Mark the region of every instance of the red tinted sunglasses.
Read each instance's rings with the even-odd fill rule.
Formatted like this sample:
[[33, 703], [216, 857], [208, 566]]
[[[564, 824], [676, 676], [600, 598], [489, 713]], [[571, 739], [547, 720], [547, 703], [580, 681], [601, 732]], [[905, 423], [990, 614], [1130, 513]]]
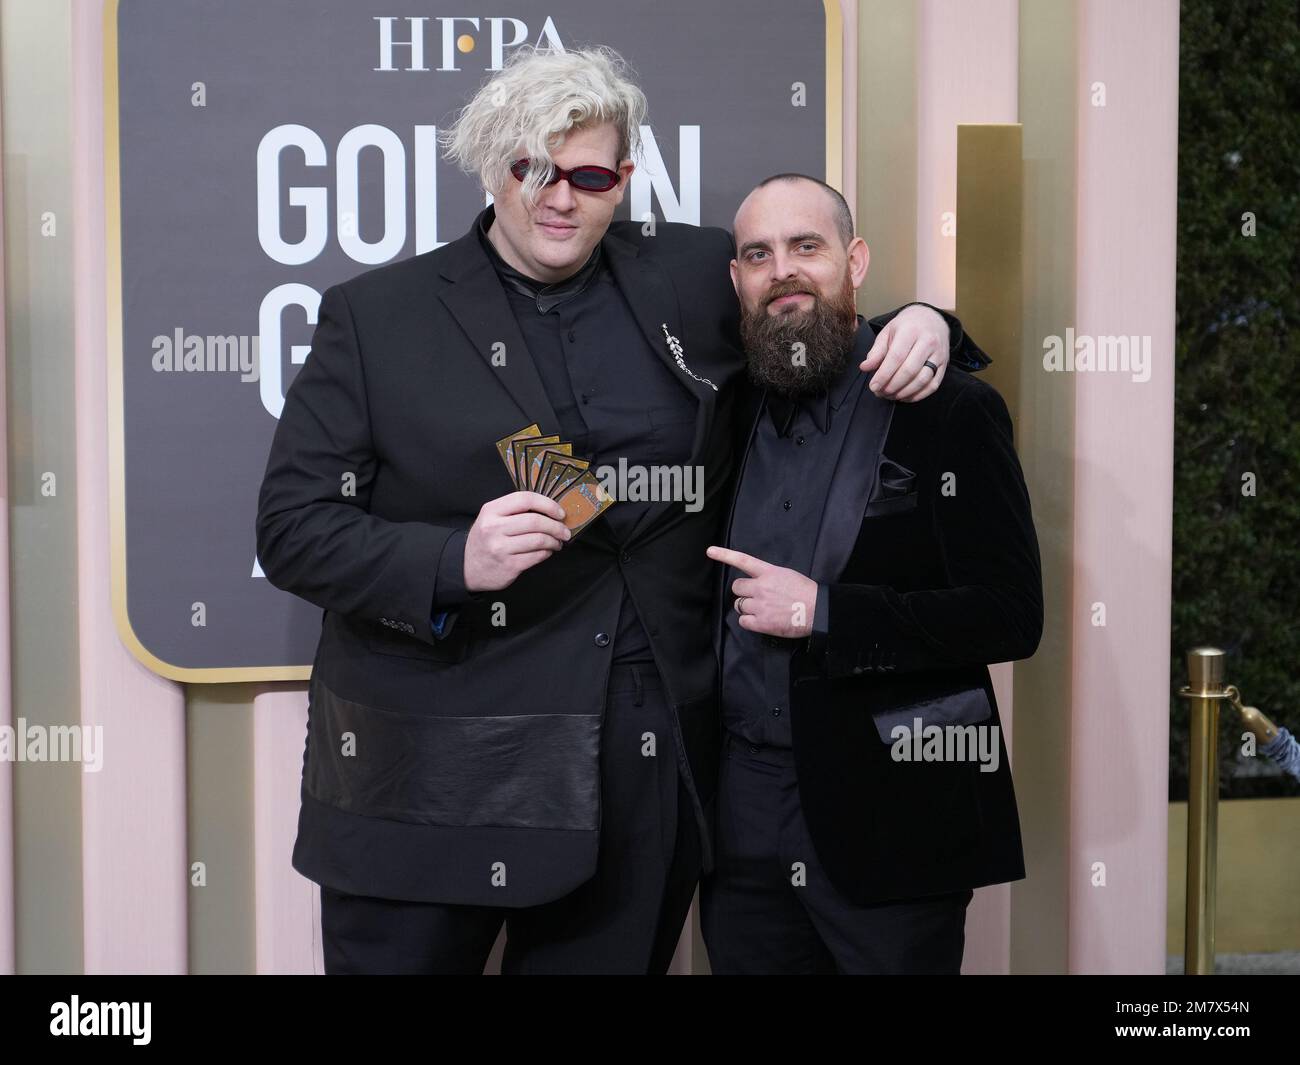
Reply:
[[[619, 183], [620, 176], [617, 172], [598, 165], [585, 165], [568, 170], [552, 166], [553, 173], [548, 185], [553, 184], [562, 179], [568, 180], [573, 187], [582, 191], [597, 192], [609, 191]], [[529, 172], [530, 160], [524, 157], [511, 164], [510, 173], [522, 183]]]

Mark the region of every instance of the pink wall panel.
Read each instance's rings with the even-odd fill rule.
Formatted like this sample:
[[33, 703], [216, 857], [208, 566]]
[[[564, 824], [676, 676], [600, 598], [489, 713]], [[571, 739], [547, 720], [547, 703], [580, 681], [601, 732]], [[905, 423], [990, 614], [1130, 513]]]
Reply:
[[[955, 306], [955, 232], [945, 228], [944, 212], [956, 213], [957, 125], [964, 123], [1004, 123], [1018, 121], [1018, 3], [1014, 0], [920, 0], [917, 6], [917, 298], [944, 307]], [[978, 890], [968, 912], [963, 973], [1005, 973], [1009, 966], [1009, 887], [1001, 885]], [[997, 666], [993, 672], [999, 707], [1007, 729], [1006, 742], [1010, 751], [1012, 711], [1010, 666]]]
[[955, 235], [944, 235], [944, 213], [956, 211], [957, 124], [968, 123], [1006, 123], [1018, 121], [1019, 8], [1017, 0], [919, 0], [918, 7], [917, 104], [917, 298], [947, 308], [955, 305]]
[[[1073, 689], [1069, 947], [1071, 972], [1164, 972], [1165, 959], [1166, 860], [1172, 485], [1178, 55], [1178, 0], [1090, 0], [1080, 5], [1079, 38], [1077, 273], [1077, 334], [1151, 337], [1151, 379], [1138, 383], [1127, 372], [1076, 374]], [[1094, 603], [1105, 606], [1105, 627], [1094, 625]], [[1104, 864], [1105, 886], [1093, 886]]]
[[118, 639], [111, 609], [109, 543], [105, 245], [103, 189], [102, 48], [100, 3], [80, 3], [73, 8], [75, 272], [79, 626], [82, 724], [103, 727], [103, 769], [83, 775], [84, 956], [86, 972], [185, 972], [187, 967], [187, 894], [184, 700], [180, 686], [152, 673], [134, 659]]

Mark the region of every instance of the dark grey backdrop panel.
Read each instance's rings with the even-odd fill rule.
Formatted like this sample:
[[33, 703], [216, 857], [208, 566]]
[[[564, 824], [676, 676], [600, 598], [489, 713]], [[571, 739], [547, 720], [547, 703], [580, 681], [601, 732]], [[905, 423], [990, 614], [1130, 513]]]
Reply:
[[[297, 371], [291, 347], [309, 345], [312, 329], [304, 310], [291, 306], [279, 317], [281, 385], [267, 401], [264, 384], [231, 371], [161, 372], [154, 369], [156, 337], [257, 336], [261, 304], [279, 286], [300, 285], [319, 292], [370, 267], [342, 250], [335, 216], [338, 148], [347, 131], [372, 123], [392, 131], [405, 148], [406, 233], [389, 260], [416, 255], [416, 126], [443, 126], [490, 72], [494, 36], [509, 44], [526, 25], [526, 43], [537, 43], [547, 28], [568, 48], [600, 43], [617, 47], [632, 63], [651, 103], [649, 120], [675, 194], [680, 198], [679, 143], [681, 126], [700, 126], [700, 223], [729, 226], [735, 207], [757, 178], [786, 168], [825, 174], [825, 17], [821, 0], [655, 0], [650, 2], [567, 0], [508, 5], [465, 3], [452, 7], [414, 0], [121, 0], [119, 19], [124, 414], [127, 590], [130, 624], [147, 650], [174, 667], [233, 669], [308, 665], [319, 634], [320, 612], [254, 574], [256, 496], [281, 398]], [[278, 195], [283, 241], [303, 240], [306, 211], [289, 203], [290, 187], [322, 187], [328, 198], [328, 235], [321, 253], [298, 265], [286, 265], [265, 252], [258, 231], [258, 147], [269, 132], [287, 123], [307, 127], [323, 141], [327, 166], [309, 166], [296, 147], [281, 153]], [[484, 201], [474, 182], [438, 159], [435, 202], [438, 241], [459, 237]], [[377, 242], [384, 232], [384, 187], [379, 149], [366, 148], [358, 164], [361, 238]], [[455, 70], [444, 70], [443, 19], [451, 15], [453, 38], [468, 34], [474, 48], [453, 54]], [[392, 18], [394, 71], [375, 71], [381, 64], [381, 18]], [[411, 71], [412, 17], [423, 22], [424, 71]], [[790, 104], [795, 81], [807, 85], [806, 107]], [[206, 605], [206, 625], [190, 623], [195, 602]], [[205, 106], [194, 106], [195, 83], [202, 83]], [[667, 214], [657, 195], [650, 205], [660, 220]], [[629, 195], [618, 217], [632, 217]]]

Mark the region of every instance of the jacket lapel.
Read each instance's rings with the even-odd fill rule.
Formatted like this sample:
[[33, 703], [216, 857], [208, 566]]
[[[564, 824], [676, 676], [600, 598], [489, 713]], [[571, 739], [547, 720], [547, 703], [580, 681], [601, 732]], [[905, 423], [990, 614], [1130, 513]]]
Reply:
[[520, 427], [536, 422], [545, 434], [558, 432], [558, 419], [550, 403], [532, 357], [526, 346], [500, 280], [477, 236], [477, 220], [469, 233], [448, 246], [455, 252], [441, 274], [454, 283], [442, 290], [441, 299], [495, 378], [512, 397], [520, 412]]
[[[763, 392], [759, 389], [745, 384], [743, 388], [743, 402], [737, 412], [737, 424], [744, 432], [736, 441], [736, 452], [739, 468], [735, 481], [731, 500], [718, 543], [719, 547], [729, 545], [734, 514], [741, 481], [744, 475], [744, 465], [758, 420], [764, 410]], [[714, 576], [715, 592], [714, 600], [718, 607], [715, 611], [714, 626], [714, 642], [715, 654], [720, 662], [721, 658], [724, 608], [729, 608], [725, 580], [728, 567], [720, 563], [713, 563], [717, 571]]]
[[669, 336], [682, 343], [682, 323], [676, 291], [662, 267], [650, 257], [640, 256], [640, 246], [608, 232], [602, 243], [614, 277], [652, 351], [697, 401], [697, 417], [691, 459], [698, 457], [702, 448], [707, 418], [717, 400], [717, 389], [714, 384], [695, 378], [678, 363], [670, 348]]
[[[691, 338], [683, 338], [680, 308], [676, 292], [661, 266], [650, 257], [641, 257], [639, 245], [608, 232], [603, 241], [603, 249], [618, 287], [629, 305], [637, 322], [651, 349], [696, 401], [696, 418], [689, 465], [698, 465], [707, 437], [718, 394], [715, 384], [696, 379], [679, 364], [671, 349], [669, 335], [680, 345], [688, 344]], [[648, 506], [629, 534], [629, 542], [641, 536], [661, 518], [680, 505], [680, 501], [659, 501]]]
[[809, 576], [819, 583], [832, 583], [838, 580], [848, 562], [860, 531], [865, 507], [875, 487], [882, 453], [892, 420], [894, 402], [874, 395], [867, 387], [868, 378], [864, 377], [860, 388], [856, 389], [837, 414], [850, 416], [852, 420], [836, 464], [816, 542]]

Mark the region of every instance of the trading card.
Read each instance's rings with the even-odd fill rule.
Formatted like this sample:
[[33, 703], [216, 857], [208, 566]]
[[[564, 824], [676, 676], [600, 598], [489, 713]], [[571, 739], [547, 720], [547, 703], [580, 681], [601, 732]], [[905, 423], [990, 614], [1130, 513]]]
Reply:
[[555, 461], [552, 468], [554, 475], [544, 494], [553, 499], [557, 499], [566, 489], [576, 481], [589, 466], [587, 461], [579, 459], [564, 459]]
[[535, 446], [550, 444], [557, 444], [561, 441], [559, 435], [551, 435], [532, 438], [526, 438], [515, 442], [513, 453], [516, 472], [516, 488], [521, 491], [528, 490], [527, 457], [527, 448]]
[[537, 492], [538, 488], [540, 475], [545, 461], [548, 457], [557, 454], [570, 457], [572, 453], [572, 444], [567, 442], [561, 442], [556, 444], [541, 445], [533, 446], [529, 443], [526, 448], [525, 464], [528, 481], [527, 485], [520, 485], [520, 489]]
[[575, 535], [616, 502], [614, 498], [608, 494], [592, 472], [587, 470], [567, 488], [558, 500], [565, 511], [564, 523]]
[[559, 461], [573, 463], [577, 461], [572, 458], [571, 451], [562, 453], [553, 449], [544, 455], [541, 471], [536, 477], [534, 490], [541, 494], [546, 494], [545, 490], [553, 481], [556, 473], [555, 464]]
[[540, 436], [540, 427], [534, 423], [496, 442], [496, 447], [510, 475], [512, 482], [516, 482], [517, 473], [513, 455], [515, 442], [520, 439], [527, 438], [534, 438]]

